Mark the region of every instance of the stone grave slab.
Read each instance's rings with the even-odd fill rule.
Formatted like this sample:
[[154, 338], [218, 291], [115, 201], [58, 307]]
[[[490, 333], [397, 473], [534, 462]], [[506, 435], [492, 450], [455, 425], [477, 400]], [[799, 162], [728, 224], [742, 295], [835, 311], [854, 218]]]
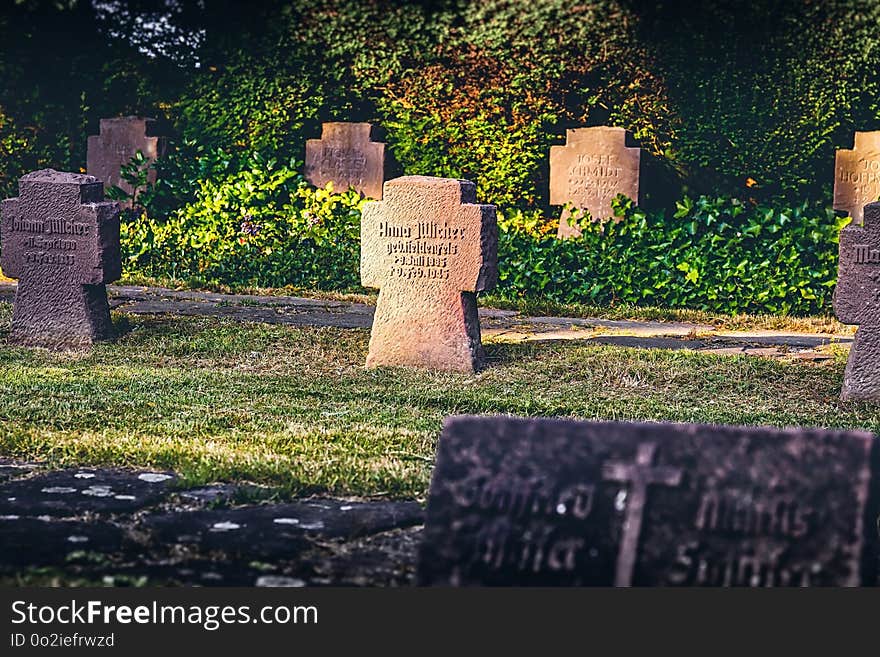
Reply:
[[841, 394], [842, 399], [880, 401], [880, 203], [872, 203], [865, 206], [863, 224], [850, 223], [840, 232], [839, 251], [838, 279], [833, 302], [835, 314], [842, 323], [859, 325], [854, 341], [850, 349]]
[[880, 200], [880, 130], [871, 132], [856, 132], [854, 138], [854, 148], [850, 150], [843, 149], [836, 151], [833, 202], [833, 209], [844, 211], [853, 217], [853, 223], [861, 224], [863, 220], [863, 209], [866, 204]]
[[306, 141], [305, 178], [317, 187], [323, 187], [332, 182], [336, 191], [342, 192], [352, 188], [369, 198], [382, 199], [386, 163], [384, 143], [374, 141], [376, 130], [370, 123], [327, 122], [323, 124], [321, 139], [312, 139]]
[[857, 585], [874, 582], [876, 528], [865, 521], [878, 515], [868, 508], [872, 458], [877, 456], [874, 436], [865, 432], [654, 423], [599, 422], [466, 416], [447, 418], [439, 444], [419, 562], [419, 582], [424, 585], [775, 586]]
[[159, 514], [146, 517], [143, 524], [161, 542], [189, 544], [204, 550], [213, 550], [236, 554], [258, 555], [264, 558], [288, 557], [311, 545], [315, 539], [351, 539], [376, 534], [393, 529], [409, 527], [423, 522], [425, 512], [417, 502], [348, 502], [332, 499], [313, 499], [283, 504], [253, 505], [231, 508], [201, 510], [183, 513]]
[[[611, 202], [618, 194], [623, 194], [641, 205], [645, 200], [643, 175], [646, 156], [636, 145], [631, 133], [623, 128], [602, 126], [566, 130], [566, 145], [550, 146], [550, 205], [571, 204], [575, 210], [589, 210], [592, 219], [602, 221], [613, 218]], [[558, 237], [568, 237], [580, 235], [580, 229], [568, 223], [569, 212], [564, 212], [560, 220]]]
[[[133, 191], [132, 186], [121, 178], [121, 167], [129, 163], [132, 157], [139, 151], [152, 163], [164, 154], [166, 147], [166, 139], [158, 133], [157, 122], [151, 118], [128, 116], [100, 119], [100, 134], [87, 137], [87, 173], [95, 177], [104, 184], [105, 189], [115, 185], [130, 195]], [[153, 167], [148, 169], [147, 179], [150, 184], [157, 182], [157, 174]]]
[[113, 469], [84, 469], [66, 469], [37, 474], [28, 478], [8, 481], [0, 485], [0, 515], [74, 517], [85, 513], [96, 514], [130, 513], [161, 502], [170, 492], [177, 479], [176, 474], [161, 472], [142, 472]]
[[113, 202], [104, 202], [101, 183], [93, 176], [42, 170], [23, 176], [19, 182], [19, 197], [4, 200], [0, 211], [1, 267], [6, 276], [19, 279], [14, 304], [10, 342], [17, 344], [63, 348], [81, 346], [112, 338], [114, 334], [105, 285], [121, 277], [120, 232], [119, 205]]
[[497, 281], [497, 226], [494, 206], [476, 204], [476, 185], [468, 181], [417, 176], [405, 176], [385, 183], [384, 200], [365, 204], [361, 227], [361, 281], [364, 286], [380, 288], [371, 334], [367, 366], [412, 366], [434, 369], [472, 372], [483, 366], [484, 356], [481, 342], [476, 292], [491, 289]]
[[85, 551], [105, 554], [117, 552], [122, 549], [124, 538], [122, 529], [107, 522], [96, 521], [64, 520], [47, 517], [22, 517], [11, 514], [0, 514], [0, 571], [12, 566], [43, 566], [57, 564], [65, 564], [72, 553]]

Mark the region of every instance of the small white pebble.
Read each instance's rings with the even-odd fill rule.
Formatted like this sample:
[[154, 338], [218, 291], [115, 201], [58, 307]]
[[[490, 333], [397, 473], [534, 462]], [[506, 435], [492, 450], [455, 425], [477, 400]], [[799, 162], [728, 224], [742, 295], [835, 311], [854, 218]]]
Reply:
[[0, 520], [18, 520], [20, 516], [16, 515], [3, 515], [5, 516], [0, 516]]
[[90, 479], [95, 477], [95, 474], [91, 473], [81, 472], [75, 475], [74, 474], [75, 478], [82, 479]]
[[49, 494], [68, 494], [77, 492], [75, 488], [67, 487], [48, 487], [42, 489], [41, 492]]
[[213, 531], [227, 531], [240, 529], [241, 525], [231, 522], [219, 522], [214, 524], [211, 529]]
[[321, 521], [317, 521], [312, 523], [300, 523], [300, 528], [307, 530], [318, 530], [324, 528], [324, 523]]
[[116, 495], [115, 494], [114, 499], [119, 500], [134, 500], [137, 498], [133, 495]]
[[288, 577], [272, 575], [266, 575], [259, 577], [256, 581], [255, 586], [260, 587], [302, 587], [306, 586], [306, 582], [300, 579]]
[[83, 496], [84, 495], [96, 497], [108, 497], [113, 494], [111, 488], [108, 486], [92, 486], [82, 491]]
[[273, 521], [274, 523], [284, 525], [299, 525], [300, 520], [293, 518], [275, 518]]
[[173, 478], [169, 475], [157, 473], [144, 473], [140, 475], [139, 474], [138, 479], [149, 483], [157, 483], [165, 481]]
[[85, 536], [74, 535], [68, 537], [66, 541], [73, 543], [84, 543], [89, 541], [89, 538]]
[[345, 506], [340, 506], [339, 510], [342, 511], [348, 511], [353, 509], [354, 507], [350, 505], [343, 505]]

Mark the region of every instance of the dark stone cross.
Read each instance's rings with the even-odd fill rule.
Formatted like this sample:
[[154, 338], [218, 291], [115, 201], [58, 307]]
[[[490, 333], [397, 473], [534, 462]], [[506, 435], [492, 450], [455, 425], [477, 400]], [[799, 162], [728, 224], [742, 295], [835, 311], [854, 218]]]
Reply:
[[324, 187], [327, 183], [332, 182], [336, 191], [342, 192], [352, 188], [369, 198], [382, 199], [386, 161], [384, 143], [373, 141], [374, 127], [368, 123], [329, 122], [323, 124], [321, 140], [311, 139], [306, 141], [305, 178], [318, 187]]
[[651, 466], [657, 446], [653, 443], [645, 443], [638, 446], [635, 464], [615, 462], [606, 463], [603, 467], [603, 479], [630, 484], [626, 505], [626, 511], [623, 528], [623, 534], [616, 564], [615, 579], [615, 586], [631, 586], [645, 506], [647, 501], [648, 485], [661, 485], [676, 487], [681, 484], [682, 468]]
[[19, 279], [14, 305], [10, 343], [61, 348], [82, 346], [114, 337], [105, 285], [121, 277], [119, 205], [103, 201], [102, 183], [93, 176], [44, 170], [24, 175], [19, 182], [19, 197], [3, 200], [0, 215], [0, 236], [2, 243], [0, 266], [6, 276]]
[[860, 225], [854, 222], [843, 228], [840, 234], [839, 246], [838, 282], [835, 289], [833, 305], [836, 316], [842, 323], [859, 325], [847, 361], [841, 395], [842, 399], [855, 399], [880, 402], [880, 203], [872, 203], [864, 206], [864, 223]]
[[497, 278], [497, 226], [494, 206], [476, 204], [476, 186], [469, 181], [418, 176], [407, 176], [385, 182], [384, 200], [367, 203], [363, 210], [361, 228], [361, 278], [363, 286], [380, 288], [371, 334], [367, 366], [410, 366], [470, 372], [480, 368], [483, 360], [476, 292], [492, 288]]

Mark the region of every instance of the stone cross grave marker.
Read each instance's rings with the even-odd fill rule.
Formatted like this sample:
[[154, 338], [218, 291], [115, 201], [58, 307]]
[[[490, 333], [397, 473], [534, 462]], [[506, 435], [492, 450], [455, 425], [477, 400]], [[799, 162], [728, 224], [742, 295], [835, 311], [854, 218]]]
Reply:
[[493, 288], [497, 278], [497, 226], [494, 206], [476, 204], [475, 184], [469, 181], [406, 175], [385, 183], [384, 200], [367, 203], [363, 208], [361, 231], [361, 278], [363, 286], [380, 288], [371, 334], [367, 367], [387, 366], [407, 366], [472, 372], [483, 366], [483, 355], [475, 292]]
[[19, 180], [19, 197], [3, 200], [0, 218], [0, 237], [2, 244], [0, 267], [6, 276], [19, 279], [14, 305], [10, 341], [19, 344], [60, 348], [81, 346], [114, 337], [105, 285], [121, 277], [119, 205], [103, 201], [102, 183], [93, 176], [45, 170], [28, 173]]
[[841, 397], [845, 399], [857, 399], [871, 401], [880, 401], [880, 203], [872, 203], [865, 206], [863, 224], [850, 223], [840, 232], [839, 249], [838, 280], [833, 301], [835, 314], [842, 323], [860, 325], [850, 350], [845, 371]]
[[374, 127], [368, 123], [331, 122], [323, 124], [321, 139], [310, 139], [306, 143], [305, 176], [307, 180], [318, 187], [323, 187], [329, 182], [333, 182], [335, 190], [340, 192], [347, 191], [350, 187], [370, 198], [381, 199], [385, 174], [385, 143], [372, 141]]
[[424, 535], [419, 555], [418, 580], [422, 585], [779, 586], [872, 584], [876, 562], [876, 527], [864, 519], [876, 517], [876, 502], [870, 494], [872, 464], [878, 455], [874, 437], [866, 432], [656, 423], [636, 423], [460, 416], [445, 419], [430, 490]]
[[863, 223], [863, 209], [866, 204], [880, 200], [880, 131], [872, 132], [855, 132], [854, 148], [850, 150], [837, 150], [835, 160], [835, 172], [833, 202], [833, 209], [844, 211], [853, 217], [854, 223]]
[[[550, 205], [572, 204], [575, 210], [588, 210], [594, 220], [602, 221], [613, 217], [611, 202], [618, 194], [623, 194], [640, 204], [644, 201], [642, 174], [644, 156], [641, 149], [635, 146], [631, 133], [623, 128], [601, 126], [567, 130], [565, 146], [550, 146]], [[569, 213], [565, 211], [561, 216], [558, 237], [579, 236], [580, 230], [568, 222]]]
[[[139, 150], [151, 163], [164, 154], [166, 143], [165, 138], [158, 135], [156, 121], [151, 118], [129, 116], [100, 119], [100, 134], [89, 136], [87, 142], [87, 173], [94, 176], [104, 184], [106, 188], [117, 186], [128, 194], [133, 192], [132, 187], [121, 178], [121, 167], [129, 162]], [[147, 177], [148, 183], [155, 183], [157, 179], [155, 169], [149, 168]]]

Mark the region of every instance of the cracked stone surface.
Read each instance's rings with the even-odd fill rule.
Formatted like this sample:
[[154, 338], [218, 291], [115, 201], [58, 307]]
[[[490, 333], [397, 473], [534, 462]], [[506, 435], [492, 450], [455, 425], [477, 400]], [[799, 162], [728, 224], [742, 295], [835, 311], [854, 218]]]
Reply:
[[276, 586], [330, 585], [399, 586], [412, 584], [424, 513], [420, 503], [412, 501], [312, 498], [283, 503], [235, 505], [234, 499], [253, 499], [267, 492], [260, 487], [246, 484], [217, 483], [189, 489], [181, 487], [178, 476], [169, 472], [107, 468], [70, 468], [45, 472], [39, 464], [0, 458], [0, 581], [27, 581], [28, 574], [51, 572], [63, 583]]

